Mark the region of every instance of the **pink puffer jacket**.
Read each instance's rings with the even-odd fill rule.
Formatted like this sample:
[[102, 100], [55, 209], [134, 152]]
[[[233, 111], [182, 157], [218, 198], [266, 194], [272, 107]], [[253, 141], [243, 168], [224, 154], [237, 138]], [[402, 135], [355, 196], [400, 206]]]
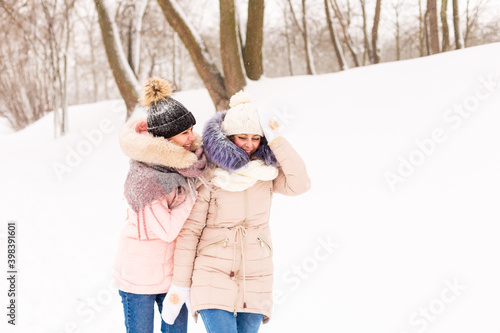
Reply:
[[[194, 202], [189, 195], [186, 202], [175, 208], [174, 214], [168, 207], [173, 206], [168, 201], [167, 196], [155, 201], [141, 211], [138, 216], [130, 207], [127, 211], [126, 225], [121, 232], [118, 251], [114, 271], [114, 275], [117, 287], [123, 291], [138, 294], [155, 294], [166, 293], [170, 287], [173, 271], [173, 256], [175, 248], [175, 240], [184, 223], [189, 215]], [[137, 224], [138, 218], [141, 226], [146, 226], [146, 230], [142, 230], [140, 238]], [[179, 196], [177, 201], [182, 202], [183, 198]], [[176, 195], [172, 192], [171, 196]]]
[[[179, 194], [175, 190], [169, 195], [153, 201], [136, 214], [130, 207], [127, 211], [126, 224], [121, 232], [114, 270], [115, 283], [120, 290], [127, 292], [139, 294], [158, 294], [167, 292], [171, 283], [173, 271], [173, 259], [176, 238], [188, 216], [194, 204], [194, 195], [190, 192], [184, 201], [185, 195]], [[120, 144], [125, 154], [135, 160], [164, 165], [176, 168], [184, 168], [196, 161], [194, 154], [162, 138], [157, 138], [145, 132], [144, 120], [137, 120], [126, 123], [120, 135]], [[193, 150], [200, 146], [202, 139], [198, 135]], [[172, 211], [169, 207], [175, 207]], [[169, 197], [174, 201], [170, 202]]]

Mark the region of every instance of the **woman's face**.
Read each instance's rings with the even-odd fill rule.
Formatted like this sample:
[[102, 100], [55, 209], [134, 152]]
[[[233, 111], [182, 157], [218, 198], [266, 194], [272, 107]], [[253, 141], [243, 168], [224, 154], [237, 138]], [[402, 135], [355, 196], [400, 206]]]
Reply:
[[261, 140], [261, 136], [257, 135], [249, 134], [236, 134], [238, 135], [234, 135], [234, 143], [239, 147], [243, 149], [249, 156], [256, 151], [260, 144]]
[[176, 144], [177, 145], [182, 147], [188, 150], [191, 148], [191, 144], [194, 142], [195, 138], [193, 131], [193, 127], [190, 127], [190, 128], [168, 139], [170, 141]]

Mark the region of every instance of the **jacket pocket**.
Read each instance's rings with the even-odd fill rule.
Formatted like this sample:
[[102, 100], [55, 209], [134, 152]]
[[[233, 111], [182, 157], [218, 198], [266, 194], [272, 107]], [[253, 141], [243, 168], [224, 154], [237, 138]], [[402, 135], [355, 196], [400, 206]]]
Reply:
[[169, 260], [172, 261], [173, 254], [168, 255], [168, 243], [164, 241], [160, 240], [140, 241], [136, 239], [128, 238], [126, 241], [125, 251], [122, 263], [121, 272], [123, 279], [133, 284], [145, 286], [151, 286], [160, 284], [166, 279], [167, 275], [171, 275], [171, 272], [164, 272]]
[[257, 240], [260, 244], [260, 247], [265, 250], [266, 250], [268, 255], [272, 255], [272, 249], [268, 242], [265, 241], [262, 237], [258, 237]]
[[228, 237], [224, 237], [226, 238], [220, 240], [211, 242], [206, 242], [209, 244], [202, 244], [202, 246], [200, 247], [198, 247], [198, 251], [196, 252], [200, 253], [218, 245], [223, 247], [225, 250], [227, 247], [227, 245], [229, 241], [229, 239]]

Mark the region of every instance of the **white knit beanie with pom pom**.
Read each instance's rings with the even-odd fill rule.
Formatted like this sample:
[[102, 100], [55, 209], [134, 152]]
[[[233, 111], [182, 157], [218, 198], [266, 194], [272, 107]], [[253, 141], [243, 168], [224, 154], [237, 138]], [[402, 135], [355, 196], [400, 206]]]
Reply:
[[254, 134], [264, 136], [264, 134], [260, 124], [259, 115], [256, 106], [252, 104], [251, 96], [247, 93], [240, 91], [232, 96], [230, 100], [230, 108], [227, 113], [222, 124], [222, 129], [227, 136], [238, 134]]

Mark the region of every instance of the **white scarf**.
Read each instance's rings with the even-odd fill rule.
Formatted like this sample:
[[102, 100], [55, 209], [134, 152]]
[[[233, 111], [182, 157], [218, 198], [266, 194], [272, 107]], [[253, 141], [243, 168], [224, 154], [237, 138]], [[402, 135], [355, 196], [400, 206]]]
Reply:
[[217, 167], [214, 171], [214, 176], [211, 181], [215, 185], [225, 190], [233, 192], [242, 191], [247, 189], [254, 185], [258, 180], [267, 181], [275, 179], [278, 174], [278, 170], [276, 167], [267, 165], [262, 160], [252, 160], [243, 167], [232, 172]]

